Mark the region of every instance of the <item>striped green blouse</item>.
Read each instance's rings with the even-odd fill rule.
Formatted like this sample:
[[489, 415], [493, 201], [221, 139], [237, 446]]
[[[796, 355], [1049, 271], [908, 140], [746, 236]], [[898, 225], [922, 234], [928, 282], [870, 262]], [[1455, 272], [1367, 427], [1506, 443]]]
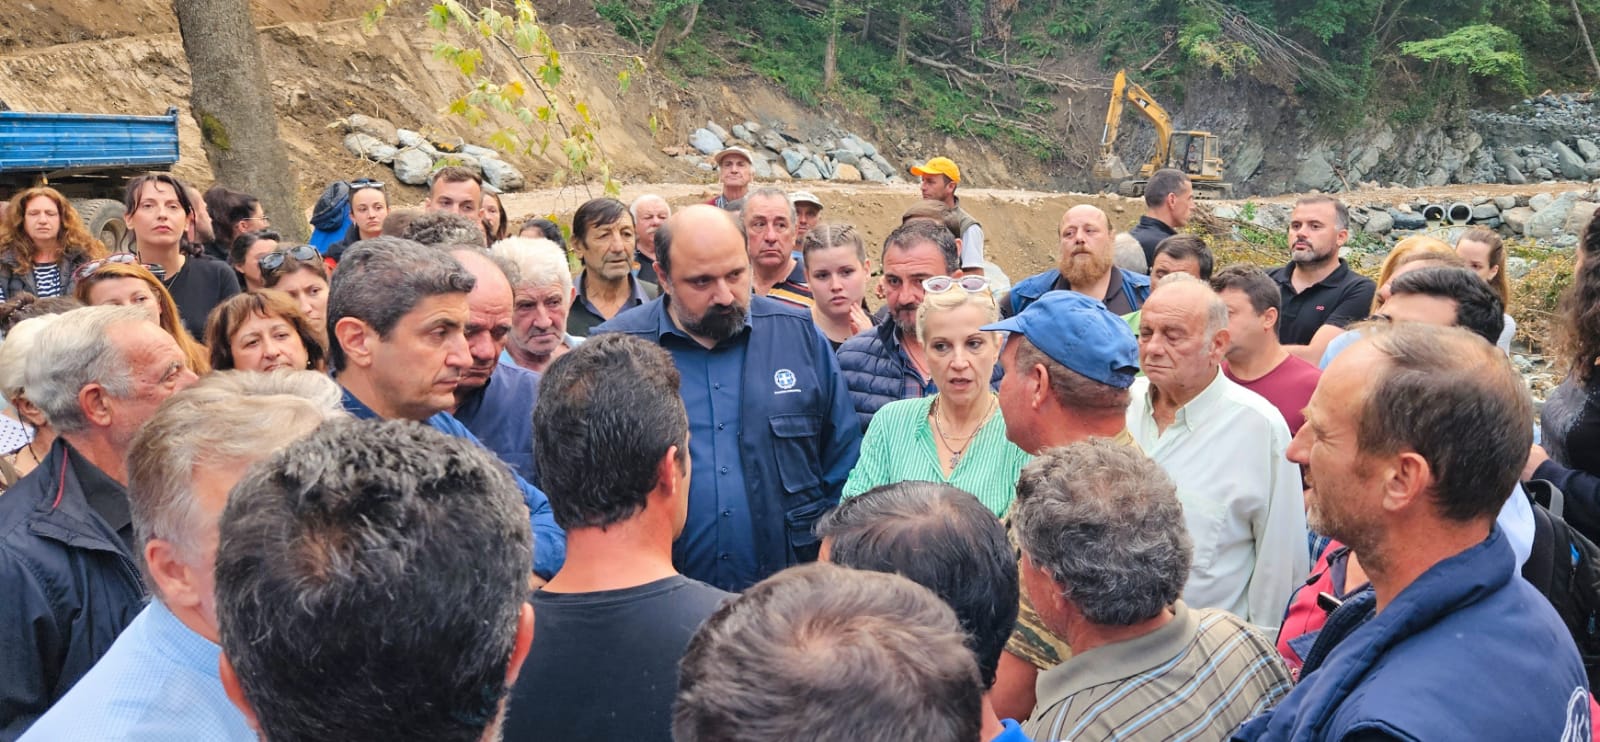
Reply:
[[1007, 439], [1004, 418], [998, 410], [980, 430], [948, 479], [944, 476], [928, 416], [934, 396], [895, 401], [881, 408], [874, 416], [861, 444], [859, 460], [844, 486], [843, 498], [851, 498], [877, 486], [910, 480], [930, 481], [949, 484], [973, 494], [997, 516], [1004, 516], [1014, 498], [1016, 484], [1022, 467], [1032, 458]]

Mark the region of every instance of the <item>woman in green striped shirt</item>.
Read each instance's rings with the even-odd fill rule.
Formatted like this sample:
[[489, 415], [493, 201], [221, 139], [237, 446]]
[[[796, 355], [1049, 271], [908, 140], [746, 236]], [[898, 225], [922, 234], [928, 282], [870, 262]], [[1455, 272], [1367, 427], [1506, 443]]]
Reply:
[[988, 386], [1002, 346], [997, 333], [978, 329], [998, 319], [998, 307], [984, 276], [968, 276], [957, 279], [939, 276], [924, 280], [925, 297], [918, 311], [916, 331], [926, 351], [928, 369], [940, 392], [930, 397], [907, 399], [888, 404], [876, 413], [861, 445], [859, 460], [844, 488], [843, 497], [850, 498], [878, 486], [908, 480], [922, 480], [949, 484], [972, 493], [997, 516], [1003, 516], [1012, 502], [1019, 473], [1030, 457], [1007, 439], [1005, 425], [996, 395]]

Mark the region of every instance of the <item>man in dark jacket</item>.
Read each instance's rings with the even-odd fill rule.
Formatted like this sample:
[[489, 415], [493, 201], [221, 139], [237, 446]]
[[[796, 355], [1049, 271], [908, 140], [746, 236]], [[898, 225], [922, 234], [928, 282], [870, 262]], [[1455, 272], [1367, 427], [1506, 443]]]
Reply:
[[928, 367], [923, 347], [916, 335], [916, 315], [924, 296], [923, 281], [932, 276], [962, 276], [957, 245], [950, 232], [940, 224], [926, 219], [911, 219], [895, 229], [886, 240], [881, 255], [884, 295], [892, 320], [850, 338], [838, 349], [838, 361], [847, 383], [851, 399], [864, 431], [877, 411], [891, 401], [932, 395], [937, 392]]
[[1403, 322], [1386, 331], [1373, 331], [1334, 360], [1324, 373], [1306, 411], [1307, 419], [1288, 451], [1289, 459], [1308, 467], [1307, 517], [1311, 528], [1351, 546], [1373, 586], [1334, 610], [1303, 665], [1300, 684], [1275, 709], [1244, 724], [1235, 740], [1320, 739], [1587, 739], [1590, 735], [1589, 700], [1585, 670], [1569, 632], [1551, 604], [1520, 576], [1505, 532], [1495, 522], [1531, 446], [1532, 405], [1526, 387], [1503, 353], [1467, 330]]
[[508, 261], [493, 258], [482, 249], [461, 247], [450, 252], [475, 279], [476, 283], [467, 298], [469, 315], [465, 330], [472, 364], [462, 372], [455, 393], [456, 405], [450, 412], [475, 435], [484, 446], [492, 450], [528, 482], [536, 482], [531, 412], [537, 401], [541, 374], [499, 360], [512, 332], [513, 295], [511, 271], [515, 271]]
[[1150, 177], [1145, 190], [1146, 212], [1129, 232], [1141, 245], [1148, 265], [1153, 266], [1156, 248], [1162, 240], [1173, 235], [1188, 223], [1194, 207], [1194, 194], [1192, 184], [1188, 176], [1177, 169], [1166, 168], [1157, 171]]
[[73, 310], [52, 326], [50, 337], [33, 348], [24, 373], [24, 393], [45, 415], [59, 436], [41, 464], [0, 498], [0, 616], [0, 740], [15, 740], [95, 663], [143, 606], [145, 591], [135, 559], [134, 537], [126, 491], [125, 458], [131, 439], [164, 399], [196, 381], [175, 341], [138, 308], [109, 306]]
[[663, 297], [627, 311], [596, 328], [595, 333], [622, 332], [659, 344], [673, 356], [688, 417], [691, 482], [686, 526], [674, 545], [674, 563], [683, 575], [728, 591], [740, 591], [786, 566], [817, 559], [818, 539], [811, 529], [816, 520], [837, 504], [844, 484], [857, 459], [861, 435], [842, 376], [830, 346], [806, 313], [765, 297], [752, 296], [750, 262], [744, 239], [731, 215], [707, 205], [693, 205], [675, 214], [659, 229], [657, 262]]

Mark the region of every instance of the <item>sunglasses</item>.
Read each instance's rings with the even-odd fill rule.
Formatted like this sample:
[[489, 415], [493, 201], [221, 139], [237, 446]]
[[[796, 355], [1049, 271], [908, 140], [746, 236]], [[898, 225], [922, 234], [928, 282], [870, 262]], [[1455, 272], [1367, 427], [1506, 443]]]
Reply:
[[137, 264], [137, 255], [133, 253], [115, 253], [105, 258], [92, 261], [81, 266], [73, 272], [73, 281], [80, 281], [89, 277], [106, 265], [113, 264]]
[[382, 190], [385, 186], [385, 182], [364, 178], [349, 181], [348, 185], [351, 191], [355, 191], [369, 188]]
[[988, 291], [990, 287], [990, 282], [985, 276], [977, 275], [970, 275], [959, 278], [954, 278], [947, 276], [934, 276], [923, 280], [922, 285], [925, 291], [929, 293], [945, 293], [959, 286], [963, 290], [969, 293], [979, 293]]
[[316, 248], [310, 245], [297, 245], [292, 247], [277, 249], [258, 258], [258, 265], [263, 272], [274, 272], [284, 267], [288, 260], [307, 262], [318, 259], [320, 255]]

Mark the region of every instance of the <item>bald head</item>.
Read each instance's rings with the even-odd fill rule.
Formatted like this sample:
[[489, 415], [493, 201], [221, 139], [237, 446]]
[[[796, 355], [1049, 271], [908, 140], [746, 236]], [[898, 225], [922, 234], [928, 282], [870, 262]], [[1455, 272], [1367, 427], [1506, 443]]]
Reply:
[[669, 280], [672, 273], [672, 251], [675, 241], [680, 245], [689, 240], [696, 243], [735, 241], [742, 253], [745, 248], [745, 235], [736, 215], [722, 209], [704, 204], [696, 204], [687, 207], [670, 216], [657, 231], [655, 248], [659, 274]]
[[1157, 389], [1188, 390], [1203, 388], [1213, 380], [1229, 341], [1227, 305], [1209, 286], [1190, 275], [1179, 273], [1165, 277], [1142, 307], [1139, 338], [1141, 367]]
[[1110, 232], [1110, 226], [1109, 216], [1101, 209], [1091, 204], [1080, 204], [1069, 208], [1063, 216], [1063, 223], [1075, 219], [1086, 222], [1097, 223]]

